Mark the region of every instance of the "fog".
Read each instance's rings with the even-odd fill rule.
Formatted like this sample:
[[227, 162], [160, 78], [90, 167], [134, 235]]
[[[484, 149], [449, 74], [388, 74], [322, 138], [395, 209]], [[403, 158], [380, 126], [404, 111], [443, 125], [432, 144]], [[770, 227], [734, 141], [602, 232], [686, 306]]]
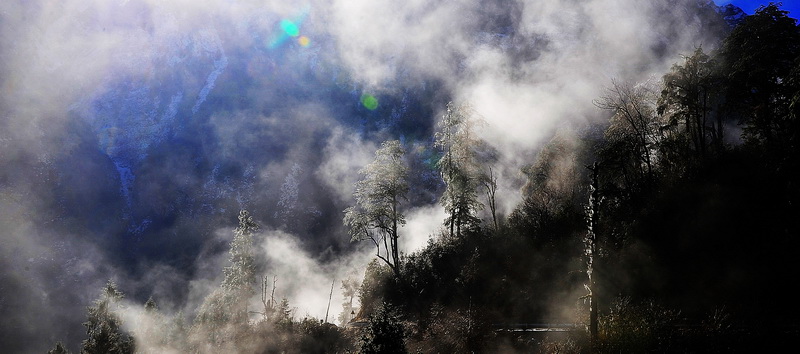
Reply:
[[[537, 151], [558, 129], [577, 130], [607, 117], [591, 103], [614, 78], [635, 82], [659, 75], [697, 46], [712, 49], [717, 34], [695, 1], [577, 0], [564, 1], [358, 0], [310, 1], [67, 0], [63, 1], [4, 1], [0, 6], [0, 278], [0, 343], [12, 352], [42, 352], [60, 340], [74, 351], [84, 335], [85, 310], [107, 279], [115, 279], [131, 303], [142, 303], [152, 295], [163, 312], [191, 314], [219, 280], [239, 208], [248, 209], [265, 230], [258, 237], [261, 276], [277, 276], [277, 295], [288, 298], [299, 314], [324, 318], [331, 282], [361, 277], [375, 250], [364, 244], [351, 244], [342, 224], [342, 210], [352, 203], [353, 185], [383, 139], [402, 139], [412, 160], [431, 155], [433, 130], [448, 101], [469, 102], [487, 123], [478, 134], [499, 152], [499, 214], [506, 215], [518, 204], [524, 179], [519, 168], [534, 162]], [[409, 222], [401, 231], [401, 250], [407, 254], [422, 247], [441, 229], [445, 211], [436, 204], [442, 185], [430, 168], [413, 188], [406, 212]], [[341, 290], [336, 283], [329, 322], [341, 311]], [[375, 95], [379, 106], [373, 111], [360, 103], [361, 94]]]

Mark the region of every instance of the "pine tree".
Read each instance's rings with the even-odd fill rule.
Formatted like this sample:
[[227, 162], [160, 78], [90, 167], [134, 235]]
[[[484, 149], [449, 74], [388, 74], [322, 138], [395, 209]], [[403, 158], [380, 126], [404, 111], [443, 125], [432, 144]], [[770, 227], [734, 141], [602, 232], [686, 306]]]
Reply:
[[248, 299], [255, 294], [255, 287], [257, 283], [254, 254], [253, 237], [253, 233], [257, 231], [259, 227], [252, 219], [248, 211], [242, 209], [239, 214], [239, 225], [234, 232], [234, 237], [231, 243], [230, 252], [230, 263], [232, 264], [224, 269], [224, 279], [222, 283], [222, 287], [237, 298], [235, 308], [231, 309], [236, 317], [246, 317]]
[[81, 353], [92, 354], [112, 354], [133, 353], [135, 348], [133, 338], [121, 329], [122, 321], [114, 312], [120, 306], [120, 302], [124, 296], [117, 288], [116, 284], [113, 281], [109, 280], [103, 289], [101, 295], [95, 302], [93, 306], [88, 307], [88, 320], [83, 324], [87, 329], [88, 338], [82, 342], [82, 346]]
[[257, 281], [255, 270], [253, 235], [259, 228], [250, 215], [246, 210], [241, 210], [238, 217], [239, 225], [235, 230], [229, 253], [230, 265], [223, 269], [224, 275], [222, 286], [207, 296], [200, 308], [196, 317], [194, 330], [202, 329], [208, 331], [208, 339], [212, 345], [218, 345], [231, 339], [237, 335], [238, 328], [247, 324], [248, 316], [247, 308], [248, 300], [255, 294]]
[[57, 342], [54, 348], [48, 351], [48, 354], [69, 354], [69, 351], [65, 348], [61, 342]]

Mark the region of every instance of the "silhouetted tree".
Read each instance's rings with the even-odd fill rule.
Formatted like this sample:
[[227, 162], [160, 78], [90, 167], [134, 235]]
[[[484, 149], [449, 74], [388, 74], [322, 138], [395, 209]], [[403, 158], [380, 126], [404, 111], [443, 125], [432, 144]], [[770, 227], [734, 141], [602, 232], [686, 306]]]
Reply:
[[[665, 125], [659, 128], [662, 135], [662, 140], [675, 142], [676, 147], [691, 152], [696, 156], [705, 156], [709, 145], [721, 149], [723, 136], [722, 115], [717, 108], [720, 100], [721, 81], [716, 68], [716, 62], [698, 47], [691, 56], [686, 56], [682, 64], [674, 64], [670, 72], [663, 76], [663, 88], [658, 101], [658, 113], [666, 117]], [[662, 155], [669, 156], [670, 151], [665, 151]], [[715, 112], [716, 119], [711, 118]]]
[[797, 94], [797, 87], [792, 87], [790, 77], [800, 53], [800, 29], [796, 24], [796, 20], [789, 17], [787, 12], [774, 3], [760, 7], [754, 14], [745, 18], [724, 41], [720, 54], [725, 66], [728, 101], [740, 112], [745, 123], [745, 139], [762, 144], [772, 151], [780, 151], [796, 134], [796, 124], [789, 113], [792, 98]]
[[492, 218], [494, 230], [499, 230], [499, 225], [497, 217], [496, 195], [497, 193], [497, 177], [495, 174], [493, 169], [489, 166], [488, 173], [489, 174], [485, 174], [481, 180], [481, 184], [483, 185], [485, 194]]
[[145, 311], [149, 313], [153, 313], [157, 311], [158, 309], [156, 304], [154, 300], [151, 295], [145, 303], [144, 306]]
[[384, 303], [377, 311], [369, 317], [369, 324], [366, 329], [366, 333], [362, 337], [361, 353], [379, 353], [383, 354], [392, 353], [406, 353], [404, 338], [404, 331], [397, 310], [389, 304]]
[[61, 342], [57, 342], [54, 348], [48, 351], [48, 354], [69, 354], [69, 351], [65, 348]]
[[361, 308], [358, 314], [368, 314], [374, 312], [382, 303], [385, 297], [387, 289], [393, 274], [388, 266], [374, 258], [367, 266], [362, 283], [358, 290], [359, 301]]

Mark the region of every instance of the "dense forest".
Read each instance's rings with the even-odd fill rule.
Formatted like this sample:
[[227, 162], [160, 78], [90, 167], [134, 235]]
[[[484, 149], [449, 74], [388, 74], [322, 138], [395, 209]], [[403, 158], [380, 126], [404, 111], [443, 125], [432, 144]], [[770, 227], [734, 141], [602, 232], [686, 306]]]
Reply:
[[[130, 353], [203, 352], [279, 353], [532, 352], [551, 353], [620, 352], [766, 352], [792, 347], [800, 329], [790, 278], [800, 244], [797, 220], [799, 209], [800, 27], [779, 5], [769, 4], [735, 25], [714, 51], [699, 46], [661, 76], [640, 82], [609, 81], [603, 94], [592, 102], [608, 119], [576, 129], [560, 128], [521, 171], [525, 177], [521, 203], [508, 215], [499, 214], [494, 148], [477, 134], [488, 123], [469, 102], [448, 102], [431, 138], [436, 151], [423, 162], [408, 158], [409, 142], [387, 139], [374, 153], [374, 159], [361, 169], [350, 206], [341, 215], [352, 241], [371, 247], [375, 257], [354, 279], [332, 279], [331, 296], [335, 290], [344, 296], [343, 311], [318, 318], [295, 312], [292, 298], [279, 297], [282, 281], [293, 274], [275, 274], [259, 265], [253, 248], [261, 236], [258, 210], [238, 212], [238, 226], [229, 237], [229, 256], [221, 282], [192, 314], [162, 312], [153, 297], [143, 304], [125, 300], [124, 290], [110, 280], [88, 310], [81, 353]], [[409, 254], [401, 253], [413, 184], [425, 170], [435, 170], [442, 187], [437, 200], [447, 215], [438, 229], [429, 230], [428, 246]], [[68, 352], [60, 342], [49, 353]]]

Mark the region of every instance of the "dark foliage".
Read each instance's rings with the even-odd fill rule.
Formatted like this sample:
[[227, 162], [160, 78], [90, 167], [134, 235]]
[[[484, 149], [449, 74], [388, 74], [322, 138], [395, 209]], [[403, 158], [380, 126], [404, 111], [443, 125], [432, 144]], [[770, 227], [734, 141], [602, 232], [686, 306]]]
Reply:
[[54, 348], [48, 351], [48, 354], [68, 354], [69, 352], [70, 351], [66, 350], [61, 342], [57, 342]]
[[400, 320], [400, 316], [396, 309], [391, 304], [384, 303], [374, 314], [370, 315], [365, 334], [362, 338], [361, 353], [374, 354], [401, 354], [407, 352], [405, 347], [403, 326]]

